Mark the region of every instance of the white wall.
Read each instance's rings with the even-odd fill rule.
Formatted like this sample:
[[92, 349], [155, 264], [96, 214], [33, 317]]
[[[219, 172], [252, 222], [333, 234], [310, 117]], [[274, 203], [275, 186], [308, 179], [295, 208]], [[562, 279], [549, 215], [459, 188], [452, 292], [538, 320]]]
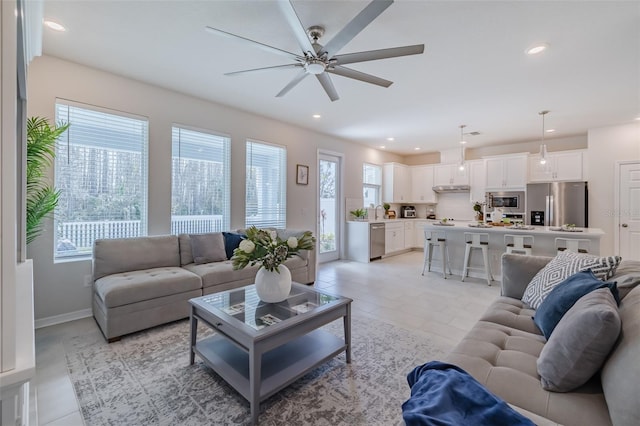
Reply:
[[616, 230], [614, 226], [615, 217], [613, 215], [617, 208], [614, 204], [614, 191], [615, 165], [616, 161], [640, 160], [640, 122], [625, 125], [590, 129], [588, 133], [588, 148], [589, 190], [589, 226], [603, 229], [605, 235], [601, 241], [600, 254], [612, 254], [617, 253], [614, 243]]
[[[287, 146], [287, 227], [317, 229], [317, 153], [319, 149], [341, 153], [345, 156], [344, 185], [343, 197], [362, 197], [362, 162], [379, 164], [390, 161], [399, 161], [400, 157], [346, 141], [238, 110], [55, 58], [44, 56], [35, 60], [29, 68], [29, 116], [44, 116], [54, 119], [54, 106], [56, 97], [145, 116], [149, 119], [149, 235], [168, 233], [170, 229], [171, 177], [171, 125], [175, 123], [231, 134], [231, 228], [244, 227], [245, 167], [245, 141], [249, 138]], [[74, 313], [80, 315], [90, 309], [91, 291], [82, 285], [84, 276], [91, 273], [91, 261], [53, 263], [53, 237], [50, 222], [47, 231], [29, 247], [29, 255], [34, 259], [35, 301], [35, 317], [40, 319], [63, 315], [58, 319], [72, 318]], [[295, 164], [306, 164], [310, 166], [309, 186], [300, 186], [295, 183]]]

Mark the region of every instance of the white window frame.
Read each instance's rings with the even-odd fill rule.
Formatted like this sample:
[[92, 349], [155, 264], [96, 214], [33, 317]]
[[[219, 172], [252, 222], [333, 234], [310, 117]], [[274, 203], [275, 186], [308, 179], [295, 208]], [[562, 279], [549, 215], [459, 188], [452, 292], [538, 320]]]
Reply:
[[[90, 237], [78, 238], [76, 247], [80, 245], [79, 240], [83, 241], [82, 250], [58, 250], [58, 242], [63, 224], [61, 222], [63, 214], [58, 211], [65, 206], [58, 205], [54, 217], [54, 233], [53, 244], [54, 262], [61, 262], [86, 259], [92, 257], [92, 247], [94, 239], [142, 236], [147, 235], [148, 217], [148, 162], [149, 128], [148, 118], [141, 116], [116, 110], [89, 105], [57, 98], [55, 104], [56, 121], [61, 121], [58, 112], [59, 107], [64, 107], [83, 110], [138, 121], [137, 125], [142, 125], [140, 145], [140, 181], [139, 208], [140, 224], [133, 231], [126, 226], [118, 234], [104, 235], [104, 227], [97, 231], [89, 231]], [[68, 117], [62, 121], [71, 123], [69, 129], [61, 136], [56, 150], [57, 154], [54, 165], [54, 173], [57, 189], [63, 189], [58, 179], [62, 179], [60, 168], [63, 162], [69, 162], [68, 153], [60, 152], [63, 146], [67, 151], [72, 144], [83, 146], [76, 142], [72, 142], [74, 131], [74, 125], [73, 118]], [[121, 150], [111, 148], [109, 155]], [[109, 223], [109, 220], [93, 220], [86, 223], [103, 221]], [[75, 223], [74, 220], [67, 223]], [[90, 240], [90, 244], [85, 242]]]
[[[231, 150], [231, 139], [229, 135], [217, 132], [174, 123], [172, 127], [172, 186], [171, 209], [171, 234], [213, 232], [228, 231], [230, 228], [230, 186]], [[206, 215], [195, 213], [189, 216], [183, 215], [173, 215], [176, 207], [175, 204], [173, 181], [175, 177], [175, 159], [181, 157], [182, 143], [182, 131], [185, 131], [185, 137], [190, 133], [196, 133], [201, 140], [189, 142], [192, 144], [196, 143], [204, 145], [201, 149], [215, 148], [206, 145], [206, 138], [211, 137], [217, 139], [221, 139], [221, 141], [209, 141], [207, 142], [222, 143], [221, 162], [223, 170], [222, 183], [223, 197], [222, 218], [210, 218], [203, 220], [198, 216], [213, 216], [213, 213]], [[178, 217], [190, 217], [193, 219], [191, 223], [179, 223]], [[177, 152], [176, 149], [175, 131], [178, 131]]]
[[[259, 228], [264, 227], [284, 229], [286, 225], [287, 178], [287, 150], [285, 146], [265, 142], [257, 140], [247, 139], [245, 144], [246, 150], [245, 216], [245, 226], [248, 227], [254, 225]], [[279, 167], [278, 174], [279, 185], [277, 194], [267, 194], [259, 188], [260, 185], [267, 186], [274, 186], [273, 182], [260, 181], [269, 178], [265, 176], [257, 176], [256, 188], [257, 192], [255, 195], [256, 201], [255, 207], [252, 201], [253, 197], [250, 193], [250, 186], [252, 183], [250, 176], [251, 170], [256, 164], [253, 157], [253, 148], [254, 144], [257, 148], [262, 147], [281, 150], [277, 165], [273, 165], [273, 167]], [[254, 210], [258, 217], [252, 220]], [[260, 219], [260, 215], [265, 215], [268, 217]]]
[[[365, 204], [364, 200], [364, 189], [370, 189], [375, 191], [375, 196], [376, 202], [374, 203], [374, 207], [381, 204], [382, 172], [382, 166], [377, 164], [370, 163], [364, 162], [363, 165], [363, 204]], [[366, 177], [366, 171], [365, 171], [367, 167], [372, 167], [378, 169], [378, 176], [380, 177], [380, 181], [377, 183], [373, 182], [367, 182]], [[371, 206], [365, 205], [363, 207], [367, 208]]]

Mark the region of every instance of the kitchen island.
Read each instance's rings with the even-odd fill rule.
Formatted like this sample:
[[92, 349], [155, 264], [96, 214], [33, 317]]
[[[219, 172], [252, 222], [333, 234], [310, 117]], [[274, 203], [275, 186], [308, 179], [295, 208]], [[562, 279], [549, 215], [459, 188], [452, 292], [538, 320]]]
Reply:
[[[589, 240], [589, 254], [600, 255], [600, 240], [604, 233], [600, 228], [580, 228], [573, 232], [565, 231], [560, 228], [535, 226], [530, 229], [516, 228], [508, 226], [499, 226], [479, 227], [476, 222], [447, 222], [445, 226], [438, 221], [430, 221], [425, 224], [423, 228], [429, 230], [446, 232], [446, 236], [452, 271], [455, 275], [461, 275], [463, 267], [465, 248], [464, 232], [485, 233], [489, 234], [489, 257], [492, 273], [495, 279], [499, 279], [501, 275], [500, 257], [506, 250], [504, 239], [505, 234], [520, 235], [530, 235], [534, 237], [532, 255], [551, 256], [556, 256], [555, 238], [582, 239]], [[483, 267], [482, 258], [480, 252], [472, 253], [471, 262], [471, 267]], [[436, 271], [441, 273], [440, 262], [436, 261], [432, 266], [432, 271]], [[472, 270], [469, 276], [482, 277], [482, 271]], [[436, 252], [434, 255], [435, 259], [440, 254]]]

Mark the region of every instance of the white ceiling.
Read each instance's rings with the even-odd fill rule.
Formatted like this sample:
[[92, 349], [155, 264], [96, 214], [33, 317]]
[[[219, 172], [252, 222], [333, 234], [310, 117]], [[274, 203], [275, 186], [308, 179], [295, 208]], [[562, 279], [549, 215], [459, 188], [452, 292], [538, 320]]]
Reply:
[[[294, 76], [298, 70], [278, 70], [231, 77], [222, 75], [226, 72], [289, 63], [287, 59], [233, 40], [204, 32], [207, 25], [299, 54], [297, 42], [274, 1], [149, 1], [45, 0], [45, 19], [54, 19], [68, 28], [63, 34], [44, 28], [44, 53], [340, 137], [405, 155], [455, 148], [460, 138], [459, 124], [467, 124], [466, 131], [480, 131], [482, 135], [467, 137], [468, 148], [540, 139], [541, 127], [540, 110], [548, 109], [546, 129], [555, 128], [554, 138], [587, 133], [588, 128], [629, 123], [640, 115], [640, 1], [421, 1], [397, 0], [339, 53], [345, 53], [424, 43], [425, 54], [350, 65], [349, 67], [395, 81], [388, 89], [337, 76], [331, 76], [341, 99], [332, 103], [314, 78], [307, 78], [283, 98], [274, 97]], [[369, 2], [365, 1], [292, 1], [304, 26], [323, 25], [327, 31], [320, 44], [325, 44]], [[526, 56], [524, 50], [536, 42], [547, 42], [551, 47], [542, 55]], [[321, 114], [323, 118], [313, 119], [312, 114]]]

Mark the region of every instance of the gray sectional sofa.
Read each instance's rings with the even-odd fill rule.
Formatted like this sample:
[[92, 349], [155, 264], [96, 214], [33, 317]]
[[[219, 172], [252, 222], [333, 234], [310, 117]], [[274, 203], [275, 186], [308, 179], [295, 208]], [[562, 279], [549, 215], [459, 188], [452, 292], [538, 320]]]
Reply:
[[622, 261], [611, 281], [618, 281], [621, 300], [618, 310], [622, 325], [619, 338], [600, 371], [585, 384], [570, 392], [551, 392], [543, 389], [537, 370], [537, 360], [547, 342], [532, 320], [535, 311], [520, 300], [528, 283], [552, 258], [506, 254], [502, 258], [502, 295], [494, 302], [475, 326], [447, 357], [446, 361], [462, 368], [490, 390], [538, 424], [588, 425], [601, 426], [609, 425], [622, 426], [640, 425], [640, 284], [640, 262]]
[[[257, 265], [234, 271], [230, 260], [195, 264], [192, 254], [190, 236], [183, 234], [117, 239], [95, 240], [93, 251], [93, 315], [106, 339], [111, 342], [117, 340], [124, 335], [158, 325], [184, 318], [189, 316], [189, 299], [211, 293], [237, 288], [252, 283], [258, 270]], [[284, 263], [290, 270], [294, 281], [310, 285], [315, 281], [316, 269], [315, 251], [302, 250], [300, 254], [289, 259]], [[297, 230], [278, 230], [279, 236], [285, 239], [292, 235], [300, 235], [303, 231]]]

